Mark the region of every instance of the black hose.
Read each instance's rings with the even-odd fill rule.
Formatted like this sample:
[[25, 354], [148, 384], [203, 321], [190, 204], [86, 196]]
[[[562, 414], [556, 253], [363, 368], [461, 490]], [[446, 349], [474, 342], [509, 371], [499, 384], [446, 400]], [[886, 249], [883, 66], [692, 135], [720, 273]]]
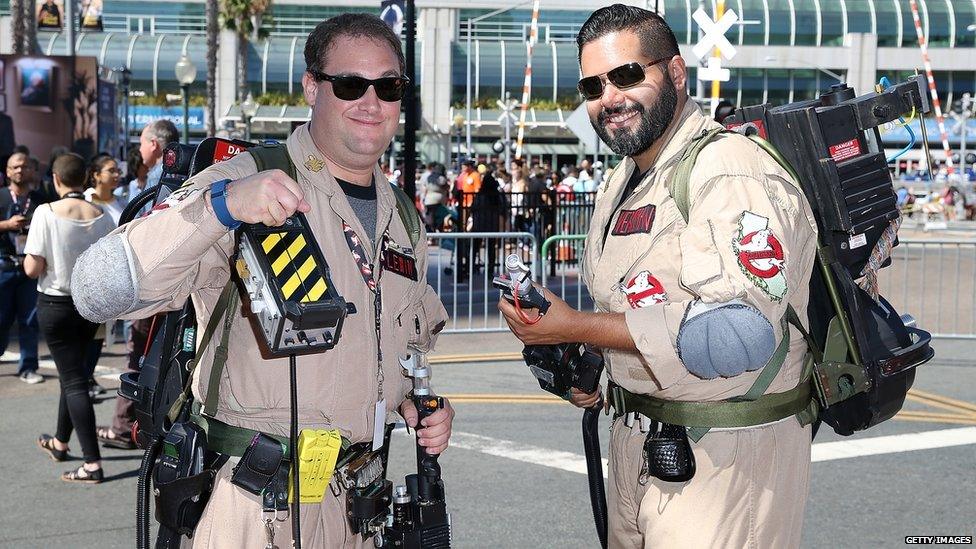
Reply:
[[290, 457], [292, 461], [292, 472], [293, 486], [292, 523], [293, 545], [294, 549], [301, 549], [300, 508], [300, 484], [298, 446], [297, 442], [298, 434], [298, 410], [297, 387], [297, 363], [295, 355], [289, 355], [291, 418], [290, 433], [289, 437]]
[[594, 406], [585, 410], [582, 419], [582, 432], [591, 505], [598, 536], [603, 549], [607, 549], [608, 543], [607, 503], [604, 482], [601, 449], [599, 439], [599, 417], [603, 407], [602, 400]]
[[136, 510], [137, 520], [137, 549], [149, 549], [150, 532], [149, 519], [150, 494], [149, 490], [151, 470], [155, 462], [162, 441], [162, 437], [154, 437], [145, 451], [140, 467], [137, 488], [137, 506]]
[[142, 191], [135, 197], [131, 199], [121, 213], [119, 221], [120, 226], [131, 221], [138, 213], [144, 207], [148, 204], [155, 201], [161, 185], [156, 185]]

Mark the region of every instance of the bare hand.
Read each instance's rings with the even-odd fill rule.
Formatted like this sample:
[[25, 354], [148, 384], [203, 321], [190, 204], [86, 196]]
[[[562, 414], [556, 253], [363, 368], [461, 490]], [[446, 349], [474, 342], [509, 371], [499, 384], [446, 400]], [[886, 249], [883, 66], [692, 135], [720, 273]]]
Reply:
[[[436, 455], [442, 453], [448, 446], [455, 412], [449, 401], [445, 397], [444, 402], [444, 408], [438, 410], [423, 420], [421, 428], [417, 430], [418, 444], [426, 448], [428, 454]], [[417, 428], [418, 412], [412, 400], [407, 398], [400, 406], [400, 412], [409, 427]]]
[[275, 169], [265, 171], [228, 183], [226, 199], [227, 209], [233, 218], [244, 223], [262, 223], [268, 226], [282, 226], [285, 220], [297, 211], [304, 213], [310, 211], [310, 205], [306, 202], [302, 188], [283, 171]]
[[580, 408], [590, 408], [594, 406], [600, 401], [602, 397], [600, 388], [598, 386], [597, 390], [589, 394], [583, 392], [576, 388], [571, 388], [570, 400], [572, 404]]
[[25, 216], [18, 214], [12, 216], [7, 220], [3, 222], [3, 230], [8, 231], [17, 231], [22, 229], [26, 226], [27, 222], [27, 218]]
[[[537, 322], [533, 324], [526, 323], [519, 315], [513, 304], [506, 299], [500, 301], [498, 307], [512, 331], [523, 343], [530, 345], [582, 341], [574, 335], [580, 329], [579, 322], [580, 313], [550, 291], [536, 286], [542, 291], [544, 296], [551, 304], [546, 314]], [[531, 321], [538, 317], [538, 311], [534, 309], [523, 309], [522, 313]]]

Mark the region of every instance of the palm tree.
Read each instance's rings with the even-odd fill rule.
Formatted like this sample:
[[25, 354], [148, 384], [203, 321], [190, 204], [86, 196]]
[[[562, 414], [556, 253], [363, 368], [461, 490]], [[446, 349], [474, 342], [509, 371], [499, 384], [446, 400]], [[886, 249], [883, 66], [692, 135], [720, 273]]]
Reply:
[[207, 68], [206, 86], [207, 92], [206, 118], [205, 122], [209, 136], [215, 135], [216, 127], [215, 111], [216, 105], [216, 78], [217, 56], [219, 33], [219, 11], [218, 0], [206, 0], [205, 6], [206, 22]]
[[12, 31], [12, 41], [13, 53], [18, 54], [22, 54], [26, 53], [24, 49], [26, 34], [25, 4], [29, 5], [33, 2], [22, 0], [10, 0], [10, 6]]
[[237, 81], [238, 92], [238, 101], [243, 101], [248, 93], [247, 73], [248, 53], [251, 42], [268, 36], [268, 30], [269, 16], [268, 12], [271, 6], [271, 0], [219, 0], [221, 14], [224, 28], [235, 31], [238, 43]]

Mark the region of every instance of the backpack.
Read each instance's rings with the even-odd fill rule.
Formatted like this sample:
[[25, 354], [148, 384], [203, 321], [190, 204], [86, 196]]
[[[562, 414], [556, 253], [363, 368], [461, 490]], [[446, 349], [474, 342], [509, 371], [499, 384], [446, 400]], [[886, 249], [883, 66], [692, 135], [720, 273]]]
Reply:
[[[931, 359], [935, 352], [929, 347], [931, 335], [922, 330], [907, 326], [887, 301], [879, 295], [875, 301], [854, 283], [855, 275], [838, 265], [830, 246], [820, 241], [811, 279], [810, 304], [806, 321], [811, 330], [806, 330], [792, 306], [788, 304], [786, 320], [800, 331], [806, 341], [813, 360], [814, 395], [819, 405], [818, 419], [830, 425], [839, 434], [847, 436], [887, 420], [900, 410], [915, 378], [914, 368]], [[716, 128], [699, 134], [685, 150], [668, 183], [668, 189], [684, 220], [688, 222], [691, 203], [689, 193], [690, 177], [699, 153], [722, 134], [735, 133], [723, 128]], [[747, 136], [782, 166], [791, 175], [792, 183], [813, 204], [818, 197], [809, 195], [799, 183], [801, 179], [787, 160], [768, 142], [756, 135]], [[849, 294], [838, 290], [841, 283], [860, 292], [853, 305]], [[867, 327], [868, 338], [862, 338], [851, 327], [858, 322]], [[749, 394], [763, 394], [771, 379], [751, 388]], [[832, 304], [833, 308], [819, 309], [812, 306], [816, 300]], [[813, 207], [815, 218], [822, 209]], [[814, 330], [814, 326], [826, 326], [825, 330]]]

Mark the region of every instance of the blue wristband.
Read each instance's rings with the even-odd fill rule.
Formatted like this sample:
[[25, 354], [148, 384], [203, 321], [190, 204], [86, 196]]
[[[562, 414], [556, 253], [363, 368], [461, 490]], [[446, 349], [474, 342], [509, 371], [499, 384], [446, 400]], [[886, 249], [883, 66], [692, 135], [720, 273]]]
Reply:
[[236, 220], [230, 213], [226, 204], [226, 185], [232, 181], [229, 179], [225, 179], [213, 183], [210, 188], [211, 196], [211, 203], [215, 214], [220, 222], [230, 230], [235, 230], [241, 225], [241, 221]]

